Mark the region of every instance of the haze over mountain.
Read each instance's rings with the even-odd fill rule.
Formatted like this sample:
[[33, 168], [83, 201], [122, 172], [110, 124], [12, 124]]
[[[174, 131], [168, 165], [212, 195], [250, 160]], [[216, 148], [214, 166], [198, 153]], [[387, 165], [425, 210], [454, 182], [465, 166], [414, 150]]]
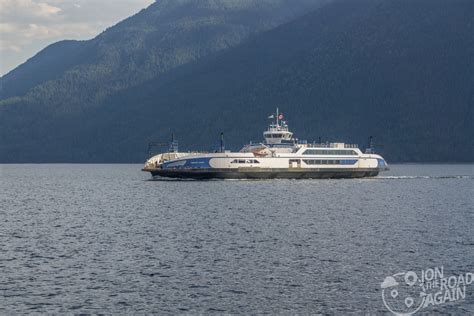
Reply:
[[[164, 139], [173, 131], [185, 149], [211, 149], [220, 131], [225, 131], [229, 147], [235, 148], [250, 139], [259, 140], [268, 115], [277, 105], [283, 110], [295, 135], [306, 138], [364, 143], [369, 135], [374, 135], [382, 153], [389, 161], [474, 161], [473, 129], [474, 77], [474, 2], [466, 0], [359, 0], [335, 0], [301, 17], [298, 13], [286, 14], [289, 5], [294, 9], [294, 2], [272, 1], [277, 7], [273, 13], [263, 14], [257, 1], [242, 1], [249, 10], [220, 6], [223, 2], [209, 2], [169, 1], [170, 6], [159, 20], [175, 25], [178, 16], [183, 17], [179, 28], [171, 27], [158, 35], [153, 32], [154, 8], [165, 3], [156, 4], [102, 34], [91, 42], [65, 42], [54, 45], [2, 79], [5, 100], [0, 103], [0, 160], [10, 162], [45, 161], [120, 162], [143, 161], [147, 140]], [[209, 11], [229, 12], [216, 27], [195, 28], [197, 18], [189, 25], [187, 16], [203, 16], [207, 26]], [[295, 20], [273, 28], [291, 16]], [[269, 22], [261, 23], [260, 13], [269, 18]], [[154, 34], [152, 44], [148, 44], [148, 32]], [[274, 12], [286, 12], [276, 21]]]

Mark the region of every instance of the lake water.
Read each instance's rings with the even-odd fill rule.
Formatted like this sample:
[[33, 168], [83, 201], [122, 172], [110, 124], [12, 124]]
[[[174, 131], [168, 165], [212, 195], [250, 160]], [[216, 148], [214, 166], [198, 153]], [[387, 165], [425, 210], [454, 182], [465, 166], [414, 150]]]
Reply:
[[[322, 180], [208, 181], [149, 181], [150, 176], [140, 171], [141, 165], [0, 165], [0, 313], [187, 313], [329, 313], [333, 314], [360, 313], [387, 313], [382, 299], [381, 284], [385, 277], [407, 271], [419, 271], [442, 266], [446, 275], [457, 275], [474, 271], [474, 165], [391, 165], [391, 171], [372, 179]], [[474, 314], [474, 283], [467, 286], [465, 299], [424, 309], [428, 313]]]

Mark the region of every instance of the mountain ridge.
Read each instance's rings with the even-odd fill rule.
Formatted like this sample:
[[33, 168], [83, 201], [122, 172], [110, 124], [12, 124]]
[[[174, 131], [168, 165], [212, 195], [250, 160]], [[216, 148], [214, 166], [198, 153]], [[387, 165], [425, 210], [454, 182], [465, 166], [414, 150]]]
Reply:
[[[0, 78], [2, 89], [1, 99], [20, 97], [43, 83], [50, 86], [61, 86], [63, 81], [75, 81], [83, 85], [90, 85], [89, 89], [93, 89], [94, 84], [106, 80], [111, 82], [106, 88], [102, 82], [99, 100], [106, 89], [116, 91], [150, 79], [184, 63], [191, 62], [210, 53], [234, 46], [243, 41], [251, 35], [269, 29], [294, 17], [305, 11], [318, 7], [329, 0], [214, 0], [163, 0], [152, 4], [147, 8], [107, 29], [93, 39], [85, 41], [62, 41], [51, 45], [23, 64]], [[52, 67], [52, 72], [38, 73]], [[292, 3], [293, 10], [286, 10]], [[41, 58], [45, 55], [54, 55], [47, 58]], [[80, 95], [74, 97], [84, 101]], [[264, 6], [272, 2], [273, 6]]]

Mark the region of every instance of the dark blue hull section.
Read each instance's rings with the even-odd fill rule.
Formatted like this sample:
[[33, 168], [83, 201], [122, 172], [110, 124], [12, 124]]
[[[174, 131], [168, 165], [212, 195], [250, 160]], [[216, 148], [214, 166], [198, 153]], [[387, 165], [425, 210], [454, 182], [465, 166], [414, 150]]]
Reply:
[[347, 178], [353, 178], [374, 177], [379, 174], [380, 169], [362, 169], [358, 168], [348, 169], [303, 169], [299, 168], [291, 169], [254, 169], [250, 170], [236, 169], [160, 169], [142, 169], [149, 172], [154, 176], [173, 178], [190, 179], [278, 179], [324, 179]]

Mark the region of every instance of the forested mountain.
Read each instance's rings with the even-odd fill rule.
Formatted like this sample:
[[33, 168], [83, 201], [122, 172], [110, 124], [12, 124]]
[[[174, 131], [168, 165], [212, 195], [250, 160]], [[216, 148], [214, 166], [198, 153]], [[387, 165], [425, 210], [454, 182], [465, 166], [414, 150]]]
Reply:
[[[174, 131], [184, 148], [210, 149], [216, 142], [220, 131], [225, 131], [228, 147], [236, 148], [250, 139], [259, 140], [266, 125], [266, 118], [277, 105], [284, 112], [292, 130], [301, 138], [364, 143], [369, 135], [375, 136], [380, 152], [390, 161], [474, 161], [473, 127], [474, 77], [474, 2], [467, 0], [336, 0], [315, 11], [276, 28], [255, 36], [236, 47], [212, 54], [193, 63], [186, 63], [170, 72], [105, 96], [92, 107], [87, 108], [59, 102], [55, 93], [31, 94], [25, 98], [5, 100], [0, 106], [1, 156], [2, 161], [43, 161], [126, 162], [143, 160], [148, 139], [166, 139]], [[73, 84], [62, 87], [64, 95], [81, 87]]]
[[30, 94], [31, 98], [40, 99], [48, 95], [55, 95], [51, 101], [57, 105], [65, 102], [84, 107], [100, 101], [104, 95], [126, 88], [156, 77], [178, 66], [198, 59], [211, 53], [237, 45], [251, 36], [274, 27], [325, 3], [330, 0], [159, 0], [137, 14], [108, 29], [94, 39], [87, 41], [64, 41], [51, 45], [23, 64], [0, 79], [2, 87], [2, 99], [23, 95], [31, 89], [35, 88]]

